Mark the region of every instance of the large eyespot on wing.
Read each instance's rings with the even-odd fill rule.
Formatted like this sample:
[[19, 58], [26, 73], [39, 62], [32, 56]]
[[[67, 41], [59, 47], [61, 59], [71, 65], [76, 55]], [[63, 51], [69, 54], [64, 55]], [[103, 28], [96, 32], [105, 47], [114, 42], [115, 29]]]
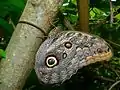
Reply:
[[56, 66], [57, 64], [58, 66], [59, 61], [56, 56], [52, 55], [48, 55], [50, 56], [47, 56], [45, 60], [45, 64], [48, 68], [52, 68]]

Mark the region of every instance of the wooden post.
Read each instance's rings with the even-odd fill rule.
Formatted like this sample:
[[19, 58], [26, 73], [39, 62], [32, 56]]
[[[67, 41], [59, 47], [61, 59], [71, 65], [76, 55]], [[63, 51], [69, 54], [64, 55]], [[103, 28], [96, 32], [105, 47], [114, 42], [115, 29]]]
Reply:
[[78, 9], [79, 19], [79, 24], [80, 28], [79, 26], [80, 29], [78, 30], [85, 32], [89, 32], [89, 9], [88, 4], [89, 6], [88, 2], [89, 4], [88, 0], [77, 0]]

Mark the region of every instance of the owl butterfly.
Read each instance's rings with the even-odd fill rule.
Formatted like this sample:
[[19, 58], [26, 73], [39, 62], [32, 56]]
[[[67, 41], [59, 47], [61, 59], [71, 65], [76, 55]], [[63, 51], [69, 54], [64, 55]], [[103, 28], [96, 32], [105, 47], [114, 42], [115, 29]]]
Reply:
[[102, 39], [101, 38], [94, 35], [90, 35], [82, 32], [76, 31], [63, 31], [57, 34], [58, 35], [48, 37], [42, 44], [38, 50], [36, 55], [35, 70], [39, 80], [45, 84], [60, 84], [69, 79], [72, 75], [77, 73], [77, 70], [83, 67], [96, 62], [106, 60], [106, 61], [110, 59], [112, 56], [113, 55], [112, 50], [108, 43], [106, 42]]

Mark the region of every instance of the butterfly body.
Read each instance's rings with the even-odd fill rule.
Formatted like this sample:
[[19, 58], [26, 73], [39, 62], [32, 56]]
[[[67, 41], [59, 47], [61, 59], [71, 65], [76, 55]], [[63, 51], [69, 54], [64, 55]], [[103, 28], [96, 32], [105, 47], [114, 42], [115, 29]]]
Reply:
[[92, 63], [99, 62], [97, 61], [109, 60], [112, 56], [112, 50], [108, 43], [106, 42], [102, 39], [101, 38], [94, 35], [91, 35], [77, 31], [63, 31], [53, 36], [51, 36], [46, 39], [42, 44], [38, 50], [37, 54], [36, 55], [35, 70], [39, 80], [45, 84], [55, 84], [62, 83], [68, 79], [70, 79], [71, 76], [77, 72], [77, 70]]

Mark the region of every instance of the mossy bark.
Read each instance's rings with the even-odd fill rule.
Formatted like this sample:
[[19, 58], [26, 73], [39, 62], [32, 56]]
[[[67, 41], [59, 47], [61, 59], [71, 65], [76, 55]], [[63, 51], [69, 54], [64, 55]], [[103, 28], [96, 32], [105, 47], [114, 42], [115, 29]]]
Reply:
[[[22, 88], [24, 85], [25, 81], [27, 77], [30, 73], [34, 66], [36, 52], [40, 45], [43, 41], [41, 38], [36, 38], [39, 37], [44, 37], [44, 34], [40, 30], [33, 26], [23, 23], [18, 23], [9, 43], [6, 50], [6, 60], [2, 60], [0, 63], [0, 90], [22, 90]], [[32, 23], [42, 29], [47, 35], [50, 26], [50, 22], [52, 22], [56, 15], [58, 11], [59, 6], [62, 4], [63, 0], [28, 0], [26, 6], [22, 15], [20, 19], [20, 21], [23, 21]]]

